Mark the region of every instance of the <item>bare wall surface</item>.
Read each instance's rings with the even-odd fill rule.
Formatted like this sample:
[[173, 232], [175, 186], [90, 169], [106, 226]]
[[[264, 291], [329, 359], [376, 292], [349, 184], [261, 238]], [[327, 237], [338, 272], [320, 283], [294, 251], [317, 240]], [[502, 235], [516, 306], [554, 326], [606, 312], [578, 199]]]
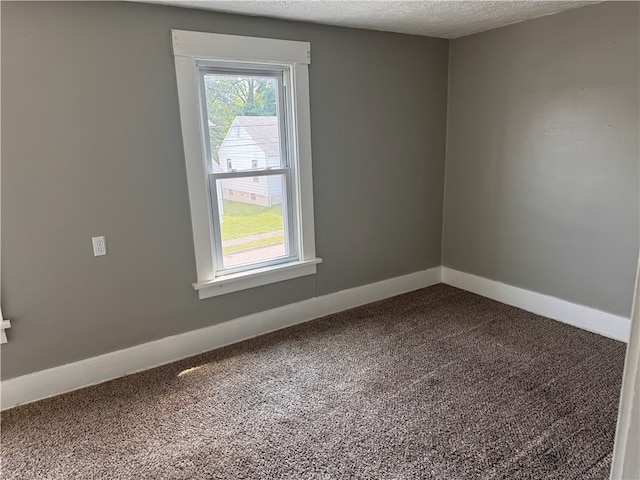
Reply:
[[[429, 38], [220, 14], [152, 5], [109, 2], [42, 3], [2, 2], [2, 303], [4, 315], [12, 320], [9, 343], [2, 347], [2, 379], [6, 379], [325, 294], [440, 265], [446, 109], [448, 41]], [[317, 252], [324, 259], [316, 275], [201, 301], [191, 286], [196, 277], [174, 68], [169, 32], [171, 28], [308, 41], [313, 45], [310, 76]], [[93, 257], [90, 237], [105, 234], [109, 252], [106, 257]]]
[[450, 53], [450, 78], [443, 248], [443, 262], [445, 266], [623, 316], [630, 315], [639, 240], [639, 18], [638, 2], [608, 2], [451, 41]]

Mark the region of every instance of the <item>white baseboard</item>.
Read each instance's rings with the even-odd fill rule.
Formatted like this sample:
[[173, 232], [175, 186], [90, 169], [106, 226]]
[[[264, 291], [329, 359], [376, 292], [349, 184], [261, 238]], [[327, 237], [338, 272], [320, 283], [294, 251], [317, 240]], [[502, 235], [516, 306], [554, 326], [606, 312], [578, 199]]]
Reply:
[[427, 270], [311, 299], [228, 321], [223, 323], [169, 337], [121, 350], [3, 381], [0, 385], [1, 399], [0, 406], [2, 410], [67, 392], [169, 363], [293, 325], [442, 282], [473, 293], [624, 342], [629, 341], [630, 319], [618, 316], [549, 296], [444, 267], [435, 267]]
[[208, 327], [179, 334], [136, 346], [7, 380], [1, 382], [1, 410], [53, 396], [172, 362], [290, 326], [358, 306], [436, 284], [441, 282], [441, 266], [430, 269], [351, 289], [310, 299], [297, 303], [239, 318]]
[[629, 318], [621, 317], [595, 309], [524, 289], [455, 270], [442, 266], [442, 281], [447, 284], [540, 315], [624, 342], [628, 341], [631, 323]]

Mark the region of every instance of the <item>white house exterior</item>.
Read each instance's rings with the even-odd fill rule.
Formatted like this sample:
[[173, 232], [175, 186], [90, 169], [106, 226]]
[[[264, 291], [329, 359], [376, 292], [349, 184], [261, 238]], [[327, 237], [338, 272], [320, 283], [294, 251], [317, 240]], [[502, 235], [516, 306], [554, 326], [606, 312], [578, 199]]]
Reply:
[[[239, 171], [272, 167], [276, 168], [280, 167], [280, 151], [278, 129], [278, 121], [276, 116], [236, 116], [218, 151], [220, 166], [223, 171]], [[278, 176], [251, 177], [227, 179], [222, 181], [222, 194], [224, 199], [266, 206], [282, 204], [282, 178]]]

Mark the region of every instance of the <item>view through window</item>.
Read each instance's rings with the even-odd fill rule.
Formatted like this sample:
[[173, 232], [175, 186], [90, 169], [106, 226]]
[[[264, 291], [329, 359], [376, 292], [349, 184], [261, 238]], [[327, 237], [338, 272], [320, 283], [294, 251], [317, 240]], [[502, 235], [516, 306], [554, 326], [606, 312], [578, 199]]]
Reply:
[[283, 132], [285, 123], [280, 106], [282, 91], [282, 77], [276, 73], [252, 74], [203, 70], [202, 75], [208, 139], [211, 199], [214, 213], [215, 247], [219, 271], [235, 272], [249, 266], [254, 269], [257, 264], [277, 263], [293, 257], [288, 201], [289, 171]]

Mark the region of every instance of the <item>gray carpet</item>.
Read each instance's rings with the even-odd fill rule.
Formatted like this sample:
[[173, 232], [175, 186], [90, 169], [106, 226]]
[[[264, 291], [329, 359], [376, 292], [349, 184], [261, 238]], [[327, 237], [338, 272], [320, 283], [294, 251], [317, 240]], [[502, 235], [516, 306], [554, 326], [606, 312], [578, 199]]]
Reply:
[[437, 285], [291, 328], [159, 368], [4, 412], [2, 416], [2, 477], [8, 479], [570, 479], [607, 479], [610, 465], [625, 345], [575, 328], [444, 285]]

